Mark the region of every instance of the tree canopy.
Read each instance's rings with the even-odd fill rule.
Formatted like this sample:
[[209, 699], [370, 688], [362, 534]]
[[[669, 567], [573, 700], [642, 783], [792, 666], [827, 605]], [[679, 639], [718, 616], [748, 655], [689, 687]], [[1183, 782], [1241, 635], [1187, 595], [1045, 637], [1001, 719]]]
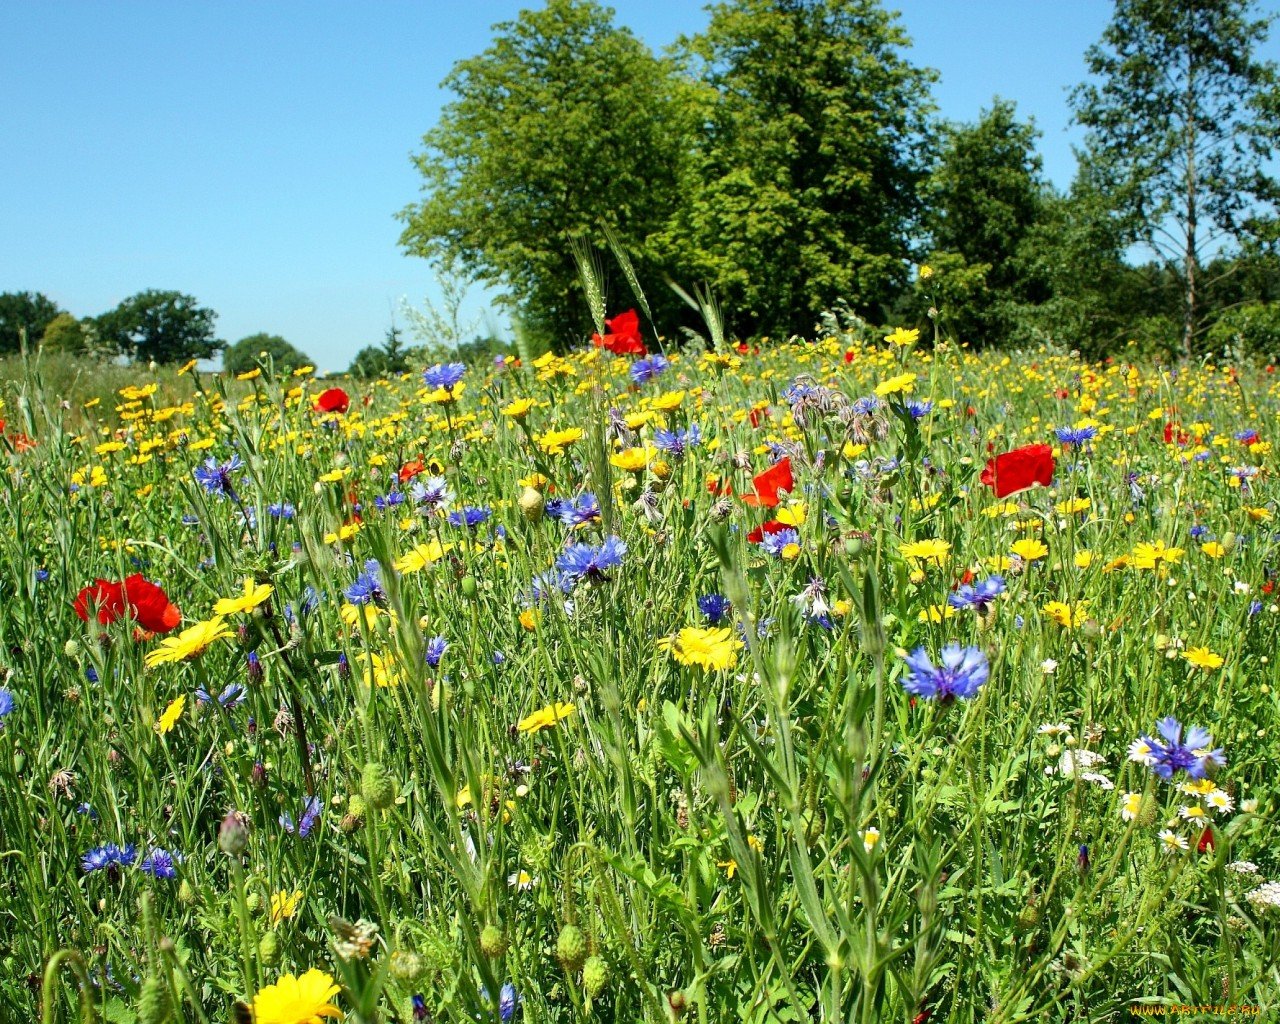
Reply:
[[310, 358], [279, 335], [261, 332], [250, 335], [227, 347], [223, 352], [223, 368], [226, 373], [239, 374], [253, 370], [256, 366], [272, 364], [278, 372], [290, 372], [302, 366], [312, 364]]
[[97, 318], [97, 327], [103, 344], [137, 362], [165, 363], [210, 358], [226, 345], [214, 336], [215, 311], [200, 306], [194, 297], [175, 291], [146, 290], [124, 300], [114, 309]]
[[0, 354], [19, 351], [20, 338], [24, 329], [29, 345], [34, 347], [40, 340], [49, 324], [62, 312], [56, 303], [43, 294], [23, 291], [0, 294]]

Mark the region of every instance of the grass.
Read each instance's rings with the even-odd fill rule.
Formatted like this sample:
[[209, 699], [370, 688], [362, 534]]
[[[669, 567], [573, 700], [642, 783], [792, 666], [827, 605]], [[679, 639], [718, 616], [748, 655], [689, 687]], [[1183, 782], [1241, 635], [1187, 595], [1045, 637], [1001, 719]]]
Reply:
[[[1280, 916], [1263, 883], [1280, 877], [1275, 809], [1277, 495], [1271, 437], [1280, 403], [1274, 378], [1246, 367], [1085, 364], [1055, 352], [975, 354], [946, 344], [925, 352], [844, 333], [808, 344], [678, 355], [657, 378], [636, 386], [625, 361], [598, 350], [465, 376], [457, 390], [424, 389], [420, 375], [360, 387], [346, 412], [316, 413], [317, 381], [262, 376], [228, 397], [218, 379], [131, 370], [93, 381], [103, 401], [86, 409], [71, 371], [24, 368], [7, 395], [0, 664], [13, 709], [0, 718], [0, 1019], [220, 1021], [259, 991], [258, 1024], [309, 1019], [275, 984], [315, 968], [339, 986], [331, 1000], [357, 1022], [415, 1020], [415, 1002], [434, 1020], [1113, 1021], [1151, 1004], [1277, 1008]], [[1130, 744], [1167, 715], [1208, 730], [1224, 755], [1199, 794], [1129, 758]], [[160, 638], [128, 618], [81, 621], [72, 605], [84, 586], [139, 573], [162, 586], [185, 622]], [[972, 695], [947, 702], [909, 693], [907, 653], [920, 648], [935, 662], [949, 642], [975, 648], [990, 673]], [[1033, 442], [1055, 447], [1054, 481], [997, 500], [979, 478], [991, 456]], [[226, 634], [157, 660], [164, 641], [213, 616], [224, 600]], [[755, 477], [787, 457], [794, 483], [773, 508], [750, 504]], [[999, 573], [1005, 590], [980, 609], [952, 610], [947, 597]], [[676, 453], [665, 433], [697, 424], [701, 440]], [[698, 600], [714, 593], [732, 606], [717, 628]], [[1097, 436], [1064, 445], [1062, 426]], [[560, 515], [555, 501], [596, 496]]]

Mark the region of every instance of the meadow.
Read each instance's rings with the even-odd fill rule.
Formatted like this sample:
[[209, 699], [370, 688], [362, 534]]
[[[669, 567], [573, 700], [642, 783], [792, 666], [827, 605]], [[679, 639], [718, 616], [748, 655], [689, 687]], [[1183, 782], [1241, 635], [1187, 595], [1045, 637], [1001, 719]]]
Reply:
[[1280, 835], [1276, 815], [1278, 498], [1273, 444], [1280, 390], [1271, 366], [1081, 361], [1064, 352], [976, 353], [950, 343], [836, 324], [814, 341], [652, 352], [622, 328], [569, 355], [436, 367], [365, 385], [266, 370], [233, 382], [187, 368], [138, 369], [113, 396], [87, 404], [52, 387], [32, 360], [4, 396], [0, 735], [0, 1020], [154, 1022], [459, 1021], [1106, 1021], [1188, 1006], [1184, 1019], [1274, 1013], [1280, 1003]]

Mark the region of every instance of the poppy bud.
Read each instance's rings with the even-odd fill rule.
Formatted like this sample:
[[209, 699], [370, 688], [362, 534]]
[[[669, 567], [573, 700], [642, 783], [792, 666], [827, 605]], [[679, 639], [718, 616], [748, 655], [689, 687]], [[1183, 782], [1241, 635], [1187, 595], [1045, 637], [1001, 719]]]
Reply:
[[537, 522], [542, 518], [545, 507], [545, 499], [541, 492], [532, 487], [525, 487], [520, 496], [518, 502], [521, 512], [525, 519], [531, 522]]
[[267, 931], [260, 940], [258, 950], [260, 960], [266, 966], [274, 966], [280, 959], [280, 940], [274, 931]]
[[478, 584], [476, 579], [473, 575], [468, 575], [463, 577], [460, 584], [460, 588], [463, 596], [466, 600], [473, 601], [478, 597]]

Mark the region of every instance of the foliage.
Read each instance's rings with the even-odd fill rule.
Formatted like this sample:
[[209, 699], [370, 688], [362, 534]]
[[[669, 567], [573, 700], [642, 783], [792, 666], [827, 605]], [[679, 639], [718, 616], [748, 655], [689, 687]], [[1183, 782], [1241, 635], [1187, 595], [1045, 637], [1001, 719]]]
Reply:
[[28, 344], [34, 347], [48, 326], [61, 312], [56, 303], [41, 293], [19, 292], [0, 294], [0, 354], [16, 352], [20, 349], [21, 332], [25, 330]]
[[88, 353], [92, 348], [96, 339], [92, 323], [82, 322], [70, 313], [62, 312], [49, 322], [39, 340], [39, 344], [42, 349], [80, 355]]
[[1209, 350], [1213, 352], [1231, 351], [1272, 361], [1280, 359], [1280, 302], [1246, 304], [1223, 313], [1208, 330], [1206, 340]]
[[124, 300], [116, 307], [98, 317], [96, 323], [99, 335], [104, 345], [138, 363], [155, 362], [160, 364], [211, 358], [226, 345], [214, 336], [215, 311], [198, 305], [194, 297], [175, 291], [146, 290]]
[[909, 42], [899, 22], [875, 0], [737, 0], [712, 6], [708, 29], [678, 44], [691, 86], [687, 94], [702, 128], [693, 138], [677, 205], [659, 240], [662, 254], [688, 281], [708, 283], [724, 305], [732, 326], [739, 334], [781, 337], [811, 331], [820, 313], [842, 298], [862, 314], [876, 308], [904, 284], [904, 263], [917, 213], [932, 73], [913, 67], [902, 54]]
[[287, 373], [312, 363], [309, 357], [278, 335], [261, 332], [246, 337], [228, 347], [222, 352], [223, 371], [234, 375], [250, 371], [261, 365], [273, 365], [276, 370]]
[[541, 344], [566, 345], [588, 332], [568, 242], [578, 236], [597, 236], [604, 226], [614, 229], [648, 273], [651, 266], [646, 241], [672, 209], [685, 129], [677, 99], [678, 85], [667, 66], [628, 30], [615, 27], [611, 11], [590, 0], [551, 0], [543, 9], [522, 11], [515, 20], [496, 25], [493, 41], [481, 55], [457, 63], [444, 82], [454, 95], [414, 161], [424, 178], [424, 199], [402, 211], [404, 248], [502, 291], [501, 301], [520, 311], [526, 330], [537, 335]]
[[1086, 62], [1093, 79], [1077, 88], [1072, 97], [1078, 122], [1088, 129], [1087, 147], [1094, 168], [1133, 227], [1135, 239], [1143, 242], [1180, 277], [1184, 349], [1190, 353], [1205, 323], [1200, 265], [1224, 244], [1269, 232], [1280, 189], [1265, 168], [1280, 134], [1280, 83], [1275, 65], [1254, 55], [1265, 40], [1271, 19], [1256, 17], [1254, 0], [1120, 0], [1100, 42], [1087, 51]]

